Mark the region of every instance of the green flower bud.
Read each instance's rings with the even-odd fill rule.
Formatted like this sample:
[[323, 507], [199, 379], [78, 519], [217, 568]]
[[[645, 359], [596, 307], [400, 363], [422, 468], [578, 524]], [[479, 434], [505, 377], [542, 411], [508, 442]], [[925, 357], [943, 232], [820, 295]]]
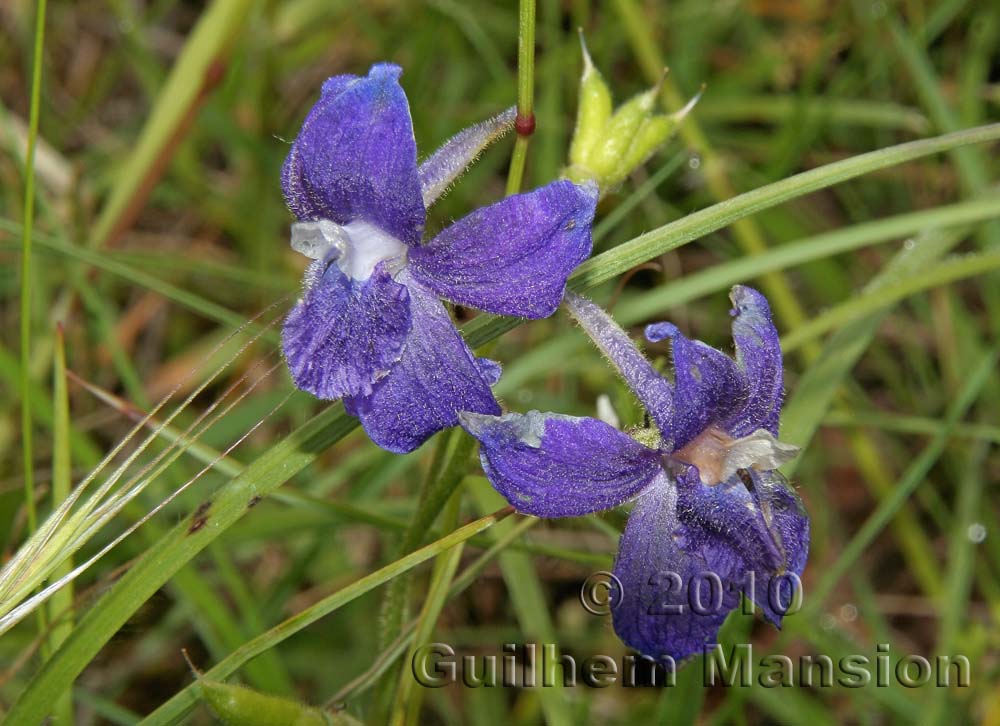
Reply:
[[199, 678], [198, 682], [203, 698], [221, 723], [243, 726], [272, 726], [279, 724], [290, 726], [360, 726], [360, 722], [346, 714], [333, 714], [286, 698], [260, 693], [247, 687]]
[[625, 168], [624, 163], [640, 129], [652, 116], [652, 112], [655, 107], [658, 89], [652, 89], [634, 97], [619, 107], [611, 117], [604, 130], [601, 140], [596, 144], [587, 160], [586, 166], [597, 175], [601, 187], [613, 188], [632, 170]]
[[604, 132], [605, 127], [612, 114], [612, 100], [610, 91], [597, 68], [593, 64], [581, 31], [580, 40], [584, 63], [584, 70], [581, 77], [576, 125], [569, 153], [570, 166], [584, 166], [592, 150], [599, 142]]
[[576, 126], [569, 154], [569, 165], [564, 172], [565, 177], [578, 183], [590, 180], [597, 183], [602, 194], [618, 186], [672, 136], [681, 120], [687, 115], [700, 97], [700, 93], [679, 111], [669, 115], [654, 113], [660, 89], [659, 84], [648, 91], [637, 95], [613, 111], [610, 90], [591, 60], [581, 33], [581, 45], [584, 62], [584, 69], [580, 85], [580, 95]]

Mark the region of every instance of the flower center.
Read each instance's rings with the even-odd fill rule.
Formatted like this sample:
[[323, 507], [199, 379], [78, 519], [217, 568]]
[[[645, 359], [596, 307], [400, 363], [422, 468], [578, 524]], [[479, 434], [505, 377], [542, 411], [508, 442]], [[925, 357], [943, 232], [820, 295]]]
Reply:
[[768, 431], [760, 429], [745, 437], [735, 439], [718, 427], [711, 426], [681, 449], [673, 453], [672, 457], [696, 466], [699, 471], [702, 482], [707, 485], [715, 485], [727, 480], [740, 469], [753, 468], [764, 471], [771, 470], [794, 458], [800, 448], [779, 441]]
[[357, 220], [342, 226], [328, 220], [293, 223], [291, 230], [291, 247], [313, 260], [334, 260], [342, 272], [353, 280], [366, 281], [380, 262], [388, 260], [397, 261], [389, 269], [393, 274], [405, 264], [408, 247], [404, 243], [380, 228], [365, 221]]

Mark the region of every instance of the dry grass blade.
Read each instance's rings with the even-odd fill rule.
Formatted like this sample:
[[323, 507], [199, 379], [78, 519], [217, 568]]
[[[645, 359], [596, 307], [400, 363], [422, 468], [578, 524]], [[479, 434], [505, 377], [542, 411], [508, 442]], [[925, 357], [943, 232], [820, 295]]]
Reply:
[[[101, 552], [30, 598], [29, 594], [38, 589], [58, 566], [87, 542], [202, 435], [280, 366], [280, 362], [274, 364], [248, 386], [238, 397], [209, 419], [223, 401], [241, 386], [264, 361], [258, 361], [191, 423], [180, 436], [123, 484], [119, 484], [127, 472], [152, 443], [161, 437], [163, 430], [221, 375], [246, 353], [282, 316], [278, 315], [256, 330], [252, 336], [218, 366], [161, 422], [154, 418], [187, 382], [196, 376], [200, 369], [196, 367], [149, 411], [141, 416], [130, 430], [50, 515], [37, 531], [18, 551], [0, 572], [0, 633], [5, 632], [61, 586], [77, 577], [114, 546], [204, 474], [206, 468], [173, 493]], [[128, 446], [142, 430], [148, 427], [153, 429], [110, 475], [78, 506], [87, 488]], [[222, 339], [205, 358], [210, 362], [230, 342], [284, 302], [280, 299]], [[262, 422], [258, 422], [234, 443], [231, 450]]]

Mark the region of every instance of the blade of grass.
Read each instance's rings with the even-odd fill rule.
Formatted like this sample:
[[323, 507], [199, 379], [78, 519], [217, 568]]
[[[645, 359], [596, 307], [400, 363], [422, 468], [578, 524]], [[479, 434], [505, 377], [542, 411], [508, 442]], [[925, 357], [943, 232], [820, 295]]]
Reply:
[[876, 290], [854, 297], [818, 315], [781, 338], [781, 345], [785, 353], [793, 351], [831, 330], [863, 317], [875, 311], [884, 309], [908, 296], [936, 287], [997, 270], [1000, 266], [1000, 251], [945, 259], [929, 270], [909, 276], [893, 284], [880, 287]]
[[[908, 70], [914, 81], [921, 99], [939, 132], [957, 131], [960, 127], [958, 117], [946, 102], [932, 66], [926, 56], [896, 20], [890, 18], [888, 25], [893, 47], [904, 66]], [[990, 175], [983, 158], [971, 149], [953, 149], [949, 154], [953, 159], [963, 185], [970, 195], [981, 193], [990, 183]], [[992, 245], [1000, 243], [995, 233], [1000, 232], [1000, 225], [988, 230]]]
[[[652, 36], [652, 26], [638, 9], [634, 0], [616, 0], [615, 6], [637, 59], [649, 83], [655, 83], [662, 75], [662, 70], [666, 65]], [[688, 146], [701, 157], [701, 167], [709, 190], [717, 201], [724, 202], [735, 197], [736, 192], [723, 164], [695, 118], [696, 114], [691, 114], [680, 126], [678, 132]], [[776, 313], [788, 328], [794, 328], [807, 318], [786, 278], [777, 273], [768, 273], [761, 282]], [[742, 219], [733, 224], [733, 234], [740, 248], [749, 256], [766, 251], [768, 245], [763, 233], [754, 219]], [[686, 103], [669, 74], [662, 82], [662, 98], [669, 112], [680, 108]]]
[[[781, 424], [781, 434], [783, 439], [803, 448], [810, 442], [820, 422], [829, 410], [836, 394], [853, 367], [868, 348], [886, 312], [882, 310], [849, 324], [832, 335], [824, 344], [822, 353], [800, 378], [784, 407]], [[932, 265], [961, 241], [963, 235], [956, 230], [947, 234], [932, 231], [917, 237], [913, 246], [900, 251], [867, 286], [867, 291], [875, 290]], [[799, 457], [781, 468], [790, 478], [803, 458]]]
[[1000, 124], [991, 124], [954, 133], [906, 143], [859, 155], [794, 175], [703, 209], [639, 236], [585, 262], [575, 272], [570, 283], [573, 290], [581, 293], [652, 258], [765, 209], [870, 172], [969, 144], [1000, 140]]
[[751, 121], [775, 123], [783, 123], [802, 114], [807, 117], [821, 116], [831, 127], [854, 125], [905, 131], [916, 134], [928, 133], [930, 125], [927, 118], [917, 109], [895, 104], [839, 97], [822, 97], [802, 98], [789, 95], [770, 95], [756, 96], [730, 96], [714, 97], [710, 94], [699, 103], [697, 113], [699, 119], [704, 120], [730, 122], [746, 122]]
[[35, 206], [35, 153], [38, 135], [42, 67], [46, 9], [46, 0], [39, 0], [36, 6], [28, 137], [25, 165], [20, 306], [20, 334], [22, 443], [25, 508], [29, 533], [34, 533], [37, 527], [34, 485], [33, 421], [30, 396], [32, 383], [30, 373], [31, 352], [33, 271], [32, 266], [32, 234]]
[[[915, 416], [897, 415], [875, 410], [830, 412], [821, 423], [826, 426], [840, 427], [875, 428], [894, 433], [925, 434], [934, 435], [944, 426], [942, 420]], [[953, 437], [977, 440], [1000, 445], [1000, 427], [986, 424], [957, 424], [953, 430]]]
[[[513, 513], [513, 509], [508, 506], [491, 514], [486, 515], [356, 581], [285, 620], [269, 630], [246, 643], [203, 674], [204, 678], [215, 680], [225, 679], [253, 658], [277, 645], [306, 627], [366, 593], [497, 524]], [[198, 703], [196, 682], [182, 690], [141, 722], [148, 726], [174, 723]]]
[[907, 469], [888, 498], [883, 500], [841, 552], [836, 561], [825, 569], [818, 583], [812, 590], [809, 601], [803, 608], [803, 613], [809, 613], [802, 621], [811, 620], [830, 594], [838, 581], [855, 563], [861, 554], [884, 528], [898, 510], [920, 484], [946, 447], [953, 428], [975, 402], [984, 386], [995, 373], [1000, 348], [994, 346], [977, 364], [957, 397], [949, 407], [944, 419], [944, 425]]
[[[981, 501], [985, 483], [983, 474], [988, 446], [981, 444], [972, 447], [958, 486], [957, 501], [950, 530], [950, 538], [944, 589], [948, 597], [942, 605], [941, 614], [935, 653], [948, 657], [955, 653], [962, 622], [967, 616], [973, 573], [975, 543], [969, 537], [969, 527], [974, 523]], [[947, 709], [952, 691], [946, 688], [935, 688], [932, 695], [927, 724], [945, 724], [952, 720], [952, 715]]]
[[1000, 195], [993, 195], [986, 198], [903, 214], [847, 227], [785, 243], [762, 254], [730, 260], [714, 265], [644, 293], [640, 297], [624, 300], [616, 307], [615, 316], [625, 325], [633, 324], [706, 295], [724, 290], [732, 285], [754, 279], [766, 272], [780, 270], [892, 240], [903, 238], [927, 229], [940, 229], [979, 222], [1000, 216]]
[[220, 79], [223, 60], [232, 41], [239, 35], [250, 16], [251, 0], [214, 0], [201, 16], [173, 67], [120, 175], [89, 236], [88, 247], [95, 248], [105, 245], [130, 224], [170, 160], [171, 152], [192, 124], [208, 89]]
[[[499, 554], [498, 559], [502, 574], [518, 621], [524, 634], [525, 642], [534, 644], [536, 650], [550, 644], [554, 647], [558, 641], [534, 564], [534, 560], [525, 554], [507, 549]], [[540, 700], [546, 723], [552, 726], [568, 725], [573, 723], [561, 678], [553, 677], [550, 682], [545, 680], [549, 674], [542, 673], [542, 687], [530, 689]], [[503, 497], [487, 484], [470, 489], [479, 511], [489, 511], [494, 505], [504, 502]], [[503, 523], [491, 533], [497, 537], [502, 536], [514, 523]], [[551, 663], [558, 663], [559, 657], [558, 650], [550, 660]]]
[[[438, 435], [450, 444], [445, 464], [440, 470], [432, 469], [420, 495], [420, 502], [416, 513], [406, 530], [397, 551], [397, 556], [415, 549], [427, 538], [428, 531], [457, 489], [468, 470], [470, 457], [475, 447], [475, 439], [460, 429]], [[412, 576], [397, 578], [387, 587], [382, 606], [380, 622], [380, 644], [384, 647], [397, 636], [408, 617], [408, 601], [412, 586]], [[373, 712], [373, 720], [380, 722], [388, 721], [392, 707], [392, 699], [397, 679], [386, 678], [378, 691]], [[405, 671], [399, 674], [399, 678], [405, 677]]]
[[[212, 525], [189, 534], [190, 519], [175, 527], [119, 580], [82, 619], [59, 652], [43, 666], [22, 692], [9, 713], [29, 724], [42, 719], [66, 682], [73, 679], [140, 605], [180, 568], [245, 513], [247, 502], [255, 496], [266, 496], [315, 460], [316, 456], [355, 429], [358, 422], [345, 416], [341, 403], [329, 407], [278, 442], [219, 492], [212, 506]], [[992, 141], [1000, 138], [1000, 123], [906, 144], [833, 163], [747, 193], [654, 230], [588, 261], [573, 275], [572, 284], [577, 291], [585, 291], [642, 262], [753, 213], [859, 175], [966, 144]], [[815, 384], [797, 400], [831, 397], [848, 369], [868, 344], [854, 329], [841, 349], [835, 347], [837, 362], [827, 379], [819, 378], [824, 390], [818, 391]], [[463, 332], [474, 349], [518, 326], [516, 320], [482, 315], [463, 327]], [[791, 439], [809, 439], [829, 406], [820, 405], [798, 414], [802, 428], [790, 427]], [[824, 372], [814, 367], [817, 378]], [[827, 347], [835, 345], [834, 335]], [[785, 425], [790, 420], [786, 408]]]
[[[52, 509], [56, 508], [70, 495], [71, 485], [70, 416], [64, 336], [61, 324], [56, 331], [53, 380], [53, 416]], [[73, 585], [69, 584], [54, 595], [48, 603], [49, 620], [52, 624], [43, 656], [48, 657], [59, 648], [73, 629]], [[54, 722], [60, 726], [72, 726], [74, 719], [72, 688], [61, 695], [54, 709]], [[72, 558], [68, 560], [53, 572], [53, 578], [57, 579], [72, 571]]]
[[[434, 563], [431, 579], [417, 623], [410, 649], [404, 663], [413, 663], [417, 648], [430, 641], [444, 605], [464, 549], [464, 542], [437, 556]], [[405, 667], [400, 672], [390, 725], [420, 724], [419, 716], [423, 693], [423, 689], [413, 689], [417, 681]], [[449, 501], [442, 516], [442, 527], [447, 530], [454, 529], [457, 525], [462, 490], [456, 490]]]
[[646, 180], [631, 194], [610, 212], [593, 228], [592, 235], [593, 242], [596, 245], [623, 220], [627, 218], [648, 195], [655, 191], [658, 186], [682, 167], [689, 156], [684, 152], [678, 152], [659, 168], [650, 178]]
[[[347, 684], [328, 700], [327, 707], [335, 706], [344, 702], [350, 697], [356, 698], [374, 685], [403, 653], [412, 641], [416, 630], [417, 622], [415, 618], [407, 624], [394, 642], [381, 652], [370, 668]], [[528, 516], [516, 522], [515, 526], [498, 536], [488, 548], [453, 581], [449, 589], [447, 599], [451, 600], [470, 586], [486, 566], [500, 552], [513, 545], [520, 536], [540, 520]]]
[[[432, 490], [441, 488], [439, 482], [446, 477], [456, 486], [467, 469], [467, 459], [472, 446], [471, 442], [463, 440], [464, 454], [460, 463], [456, 460], [457, 430], [450, 430], [438, 433], [432, 460], [420, 487], [418, 510], [414, 518], [407, 526], [395, 552], [397, 557], [418, 547], [440, 511], [440, 507], [447, 500], [436, 501], [433, 507], [427, 503]], [[379, 618], [379, 644], [383, 647], [398, 635], [399, 629], [408, 617], [408, 600], [411, 582], [408, 577], [393, 582], [386, 588]], [[379, 691], [384, 694], [383, 705], [387, 710], [391, 685], [387, 680]]]
[[[53, 238], [40, 238], [38, 242], [43, 248], [80, 261], [126, 280], [138, 287], [154, 291], [168, 299], [227, 328], [238, 328], [246, 323], [246, 319], [238, 314], [193, 292], [176, 286], [114, 257], [88, 249], [66, 243]], [[273, 333], [267, 333], [265, 338], [275, 344], [279, 338]]]

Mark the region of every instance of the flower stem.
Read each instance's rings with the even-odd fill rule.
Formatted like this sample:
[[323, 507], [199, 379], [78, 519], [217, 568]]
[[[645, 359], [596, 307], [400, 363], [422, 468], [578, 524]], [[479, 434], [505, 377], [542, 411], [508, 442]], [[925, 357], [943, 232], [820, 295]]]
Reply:
[[39, 0], [37, 7], [33, 58], [28, 140], [25, 167], [24, 212], [22, 234], [22, 265], [20, 307], [20, 345], [22, 425], [22, 441], [24, 468], [24, 488], [28, 530], [31, 534], [36, 530], [37, 520], [34, 497], [32, 418], [30, 397], [31, 379], [30, 371], [32, 279], [32, 233], [34, 210], [34, 159], [39, 120], [40, 92], [46, 6], [46, 0]]
[[517, 134], [509, 171], [506, 191], [508, 195], [515, 194], [520, 191], [524, 173], [529, 139], [534, 130], [535, 122], [533, 110], [534, 75], [535, 19], [535, 0], [520, 0], [519, 7], [518, 66], [518, 91], [516, 128]]

